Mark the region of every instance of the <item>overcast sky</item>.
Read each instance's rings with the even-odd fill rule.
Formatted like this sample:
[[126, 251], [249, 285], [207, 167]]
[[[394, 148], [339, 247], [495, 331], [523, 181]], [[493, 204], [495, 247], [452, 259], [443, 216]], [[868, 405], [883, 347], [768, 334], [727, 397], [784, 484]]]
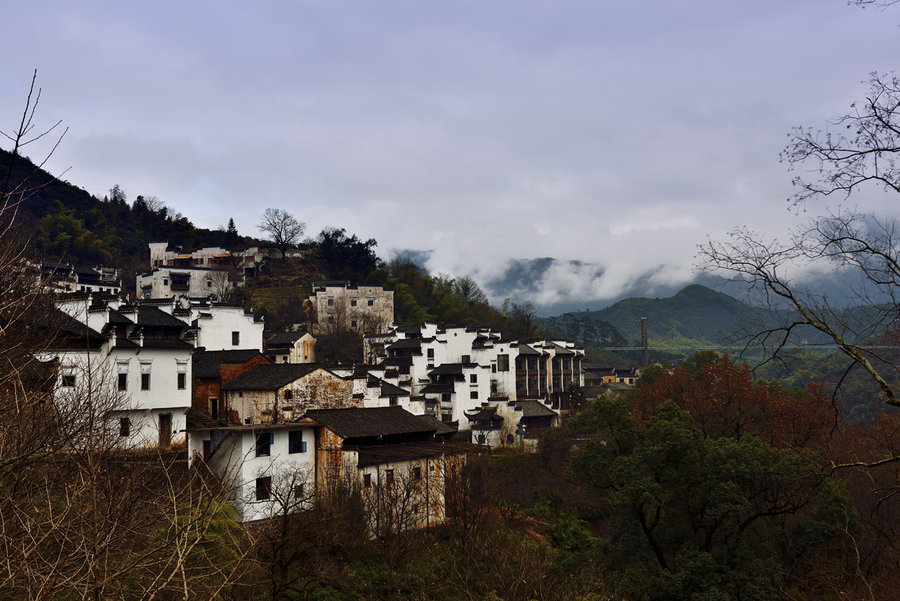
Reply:
[[69, 131], [48, 167], [98, 197], [118, 183], [129, 196], [155, 196], [199, 226], [215, 228], [233, 218], [242, 234], [260, 235], [255, 226], [266, 207], [285, 208], [307, 223], [310, 236], [331, 225], [377, 241], [383, 258], [396, 249], [430, 250], [429, 270], [485, 280], [502, 271], [508, 259], [544, 257], [590, 262], [606, 270], [603, 278], [591, 281], [563, 268], [548, 275], [536, 303], [561, 297], [590, 301], [618, 296], [639, 276], [651, 270], [661, 284], [690, 280], [698, 243], [742, 225], [776, 234], [798, 219], [787, 207], [791, 176], [777, 160], [792, 125], [824, 126], [865, 94], [870, 71], [891, 71], [900, 53], [900, 10], [859, 9], [842, 0], [646, 0], [533, 0], [187, 1], [125, 2], [32, 0], [4, 5], [2, 77], [0, 81], [0, 129], [11, 130], [21, 112], [33, 68], [43, 89], [38, 118], [45, 125], [62, 118]]

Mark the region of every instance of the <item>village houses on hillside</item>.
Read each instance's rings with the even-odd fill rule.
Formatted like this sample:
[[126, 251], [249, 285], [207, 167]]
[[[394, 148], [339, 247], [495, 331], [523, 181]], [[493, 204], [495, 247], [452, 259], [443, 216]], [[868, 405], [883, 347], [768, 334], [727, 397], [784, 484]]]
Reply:
[[[203, 462], [231, 486], [230, 502], [240, 519], [251, 522], [283, 512], [285, 494], [301, 507], [324, 489], [347, 488], [371, 497], [402, 481], [422, 491], [422, 503], [410, 526], [434, 523], [443, 519], [443, 484], [450, 469], [458, 469], [469, 453], [492, 446], [535, 444], [540, 431], [558, 425], [561, 412], [567, 411], [570, 386], [583, 384], [583, 350], [564, 340], [509, 340], [487, 329], [393, 325], [393, 293], [377, 287], [323, 281], [304, 302], [315, 304], [316, 326], [341, 327], [364, 332], [364, 362], [348, 367], [325, 367], [315, 362], [315, 336], [308, 331], [265, 334], [263, 321], [240, 307], [216, 302], [215, 297], [179, 295], [126, 302], [115, 294], [88, 292], [60, 295], [58, 305], [64, 333], [41, 359], [58, 366], [57, 398], [62, 403], [86, 394], [106, 397], [110, 427], [123, 449], [152, 445], [185, 445], [190, 463]], [[180, 255], [158, 246], [155, 268], [183, 269], [176, 261], [216, 264], [219, 253]]]

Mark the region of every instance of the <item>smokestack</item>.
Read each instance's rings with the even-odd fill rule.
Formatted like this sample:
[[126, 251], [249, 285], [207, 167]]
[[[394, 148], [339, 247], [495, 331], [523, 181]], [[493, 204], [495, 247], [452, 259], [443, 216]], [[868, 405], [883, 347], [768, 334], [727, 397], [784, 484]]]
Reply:
[[648, 331], [647, 324], [647, 318], [642, 316], [641, 321], [641, 344], [643, 352], [642, 353], [642, 366], [646, 367], [649, 363]]

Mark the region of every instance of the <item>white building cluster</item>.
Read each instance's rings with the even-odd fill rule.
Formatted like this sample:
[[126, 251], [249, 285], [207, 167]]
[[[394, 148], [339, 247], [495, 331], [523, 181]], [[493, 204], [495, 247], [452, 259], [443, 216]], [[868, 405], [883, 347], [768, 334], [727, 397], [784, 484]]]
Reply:
[[[327, 368], [315, 363], [315, 337], [307, 331], [287, 332], [265, 338], [262, 320], [238, 307], [186, 295], [126, 302], [110, 294], [79, 294], [63, 296], [59, 304], [65, 333], [41, 359], [54, 362], [58, 369], [57, 400], [74, 403], [84, 397], [108, 399], [105, 412], [111, 433], [123, 447], [184, 444], [191, 462], [203, 462], [231, 484], [231, 502], [242, 520], [259, 520], [287, 510], [284, 499], [293, 499], [293, 508], [307, 506], [313, 495], [340, 485], [360, 489], [365, 497], [403, 480], [425, 490], [412, 527], [443, 520], [443, 484], [449, 469], [457, 469], [474, 449], [491, 446], [532, 444], [541, 430], [557, 425], [573, 384], [581, 385], [583, 350], [563, 340], [511, 340], [487, 329], [393, 326], [393, 294], [380, 288], [323, 282], [306, 302], [315, 303], [317, 314], [348, 320], [343, 326], [372, 333], [365, 338], [365, 362], [350, 368]], [[182, 258], [160, 247], [153, 256], [157, 270], [183, 268], [163, 265]], [[195, 262], [215, 263], [218, 253], [188, 257]], [[361, 320], [379, 327], [362, 328]]]

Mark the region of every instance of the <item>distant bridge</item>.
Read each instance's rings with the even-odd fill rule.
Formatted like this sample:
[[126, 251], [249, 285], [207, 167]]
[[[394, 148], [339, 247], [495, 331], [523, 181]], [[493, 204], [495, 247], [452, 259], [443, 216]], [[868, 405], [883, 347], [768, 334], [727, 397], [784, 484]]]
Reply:
[[[647, 350], [652, 351], [700, 351], [704, 350], [723, 351], [740, 351], [756, 349], [761, 349], [759, 345], [746, 346], [742, 345], [704, 345], [702, 346], [649, 346]], [[784, 347], [787, 350], [840, 350], [839, 346], [835, 344], [792, 344]], [[856, 348], [873, 351], [882, 350], [900, 350], [900, 345], [864, 345]], [[643, 351], [645, 347], [637, 346], [629, 346], [627, 347], [596, 347], [601, 350], [608, 351]]]

